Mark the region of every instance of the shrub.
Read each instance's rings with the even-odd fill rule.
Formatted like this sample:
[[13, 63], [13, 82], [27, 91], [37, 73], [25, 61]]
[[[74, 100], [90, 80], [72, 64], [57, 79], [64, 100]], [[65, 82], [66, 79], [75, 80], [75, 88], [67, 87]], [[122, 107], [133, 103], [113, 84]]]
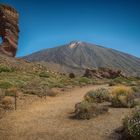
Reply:
[[[38, 96], [42, 98], [45, 97], [49, 96], [53, 97], [57, 96], [58, 93], [52, 90], [47, 88], [46, 90], [45, 88], [37, 92], [34, 91], [30, 92], [30, 94], [33, 94]], [[29, 94], [29, 93], [28, 93], [28, 94]]]
[[134, 91], [134, 95], [137, 99], [138, 98], [140, 97], [140, 87], [136, 86], [133, 86], [132, 89]]
[[136, 108], [134, 112], [129, 116], [124, 119], [123, 125], [124, 129], [125, 137], [127, 137], [127, 139], [138, 140], [140, 140], [140, 106], [137, 108]]
[[4, 89], [8, 89], [8, 88], [12, 87], [12, 84], [8, 82], [1, 82], [0, 84], [0, 88]]
[[132, 89], [134, 92], [140, 92], [140, 87], [136, 86], [133, 86]]
[[86, 77], [80, 77], [79, 82], [80, 84], [84, 83], [87, 84], [91, 84], [91, 79], [90, 79]]
[[4, 109], [12, 109], [13, 102], [13, 98], [8, 96], [5, 96], [2, 100], [2, 104]]
[[120, 77], [118, 77], [114, 79], [113, 82], [117, 84], [121, 84], [130, 86], [134, 86], [137, 85], [136, 79], [132, 78]]
[[12, 87], [6, 90], [5, 91], [5, 96], [16, 96], [14, 95], [19, 96], [17, 95], [18, 93], [18, 89], [16, 87]]
[[49, 78], [50, 76], [48, 72], [42, 72], [38, 75], [41, 77], [44, 77]]
[[135, 81], [131, 81], [130, 86], [137, 86], [137, 82]]
[[105, 101], [108, 101], [109, 99], [109, 93], [107, 89], [101, 88], [96, 90], [90, 91], [86, 94], [84, 98], [85, 98], [86, 101], [90, 102], [94, 102], [101, 103]]
[[14, 70], [5, 66], [0, 65], [0, 73], [3, 72], [12, 72]]
[[134, 107], [135, 105], [133, 90], [129, 87], [125, 86], [118, 86], [114, 87], [111, 91], [110, 96], [110, 100], [112, 104], [113, 107]]
[[98, 104], [85, 101], [83, 101], [75, 105], [75, 116], [73, 116], [77, 119], [91, 119], [91, 118], [96, 116], [100, 114], [103, 114], [108, 111], [108, 107], [106, 106], [100, 105]]
[[74, 73], [70, 73], [69, 76], [69, 78], [75, 78], [75, 74]]
[[52, 84], [52, 87], [63, 88], [64, 86], [64, 84], [62, 83], [55, 83], [57, 84]]

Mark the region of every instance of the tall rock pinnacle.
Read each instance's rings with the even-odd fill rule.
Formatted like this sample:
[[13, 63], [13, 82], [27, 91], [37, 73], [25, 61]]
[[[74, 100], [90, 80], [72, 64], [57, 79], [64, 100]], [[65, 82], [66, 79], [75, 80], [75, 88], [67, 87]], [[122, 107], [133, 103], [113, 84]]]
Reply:
[[14, 57], [16, 54], [18, 43], [18, 36], [19, 32], [18, 21], [19, 15], [17, 11], [13, 8], [7, 5], [0, 4], [0, 36], [2, 39], [2, 43], [0, 45], [0, 53], [4, 54], [8, 56]]

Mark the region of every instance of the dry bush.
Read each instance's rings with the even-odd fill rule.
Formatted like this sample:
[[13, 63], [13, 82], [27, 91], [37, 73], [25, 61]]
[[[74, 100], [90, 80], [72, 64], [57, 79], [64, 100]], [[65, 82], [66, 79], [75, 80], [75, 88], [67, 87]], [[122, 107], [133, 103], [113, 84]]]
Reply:
[[51, 75], [47, 72], [42, 72], [38, 75], [41, 77], [49, 78], [50, 76]]
[[19, 92], [19, 91], [16, 87], [12, 87], [6, 90], [5, 91], [5, 96], [18, 96]]
[[77, 119], [91, 119], [91, 118], [96, 116], [102, 114], [106, 113], [108, 111], [108, 107], [104, 105], [100, 105], [95, 103], [91, 103], [86, 101], [83, 101], [75, 105], [75, 116], [73, 116]]
[[125, 118], [123, 122], [122, 140], [124, 139], [135, 140], [140, 140], [140, 106], [136, 108], [131, 115]]
[[99, 89], [91, 91], [90, 91], [85, 95], [84, 99], [89, 102], [92, 102], [101, 103], [109, 100], [109, 91], [108, 90], [103, 88], [99, 88]]
[[46, 98], [48, 96], [53, 97], [57, 96], [58, 93], [50, 89], [45, 89], [41, 91], [37, 94], [37, 95], [42, 98], [45, 97]]
[[135, 106], [134, 95], [133, 91], [130, 87], [124, 86], [117, 86], [113, 88], [112, 89], [110, 95], [110, 100], [112, 104], [113, 107], [133, 107]]
[[133, 86], [132, 89], [134, 91], [134, 95], [136, 98], [140, 98], [140, 87], [138, 86]]
[[13, 98], [9, 96], [5, 96], [2, 100], [2, 104], [4, 109], [12, 109], [13, 107], [13, 102], [14, 104]]

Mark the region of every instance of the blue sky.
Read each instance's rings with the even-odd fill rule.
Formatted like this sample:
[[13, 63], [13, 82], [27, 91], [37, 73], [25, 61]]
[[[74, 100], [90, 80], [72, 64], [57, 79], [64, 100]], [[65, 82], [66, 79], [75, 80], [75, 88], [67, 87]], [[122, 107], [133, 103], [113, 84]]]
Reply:
[[71, 41], [76, 40], [84, 41], [100, 45], [107, 47], [112, 48], [140, 57], [140, 0], [26, 0], [0, 0], [0, 3], [6, 3], [16, 8], [20, 15], [20, 24], [19, 22], [20, 30], [19, 46], [18, 48], [17, 57], [26, 55], [37, 51], [43, 49], [57, 46], [68, 43]]

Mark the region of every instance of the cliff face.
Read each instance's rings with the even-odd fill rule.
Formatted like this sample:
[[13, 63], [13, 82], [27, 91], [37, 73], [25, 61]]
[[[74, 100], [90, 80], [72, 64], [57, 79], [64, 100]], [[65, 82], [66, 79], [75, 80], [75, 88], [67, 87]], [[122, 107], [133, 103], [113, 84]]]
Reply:
[[15, 9], [11, 7], [6, 5], [1, 5], [0, 3], [0, 36], [2, 39], [2, 44], [0, 44], [0, 53], [5, 54], [8, 56], [14, 57], [16, 54], [18, 42], [18, 35], [19, 31], [18, 22], [19, 15]]

